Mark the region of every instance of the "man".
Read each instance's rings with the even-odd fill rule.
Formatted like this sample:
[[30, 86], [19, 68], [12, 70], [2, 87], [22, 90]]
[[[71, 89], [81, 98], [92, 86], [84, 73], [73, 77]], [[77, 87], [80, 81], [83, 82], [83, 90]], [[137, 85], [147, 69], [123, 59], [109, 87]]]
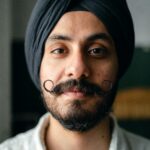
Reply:
[[132, 58], [134, 46], [134, 33], [132, 20], [125, 0], [65, 0], [38, 0], [34, 9], [28, 25], [25, 43], [25, 50], [27, 63], [30, 75], [34, 83], [41, 93], [43, 98], [43, 101], [48, 111], [48, 113], [41, 118], [37, 127], [25, 133], [20, 134], [13, 138], [6, 141], [0, 146], [0, 150], [49, 150], [137, 150], [146, 150], [150, 149], [150, 142], [146, 139], [130, 133], [118, 127], [115, 118], [110, 112], [116, 94], [118, 82], [127, 70]]

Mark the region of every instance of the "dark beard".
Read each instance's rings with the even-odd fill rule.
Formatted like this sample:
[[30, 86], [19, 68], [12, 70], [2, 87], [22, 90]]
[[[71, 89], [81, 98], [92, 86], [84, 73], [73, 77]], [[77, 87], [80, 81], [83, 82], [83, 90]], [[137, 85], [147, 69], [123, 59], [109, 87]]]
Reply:
[[[66, 129], [68, 129], [72, 131], [84, 132], [89, 130], [91, 129], [100, 123], [110, 112], [116, 95], [117, 87], [118, 87], [116, 83], [113, 87], [107, 94], [101, 95], [101, 99], [103, 100], [96, 100], [93, 110], [93, 111], [86, 110], [82, 108], [82, 102], [79, 100], [73, 100], [75, 101], [71, 104], [71, 108], [67, 116], [63, 117], [56, 109], [52, 108], [53, 107], [48, 108], [44, 99], [43, 102], [44, 102], [47, 109], [55, 119], [59, 121], [62, 126]], [[86, 89], [84, 86], [87, 86], [88, 82], [86, 82], [86, 85], [82, 84], [83, 87], [80, 88]], [[95, 93], [91, 91], [91, 89], [94, 89], [93, 84], [92, 87], [90, 89], [90, 93], [92, 92], [93, 94]], [[88, 89], [87, 89], [87, 93], [88, 93]], [[92, 96], [91, 94], [88, 95]], [[102, 93], [101, 91], [100, 93]]]

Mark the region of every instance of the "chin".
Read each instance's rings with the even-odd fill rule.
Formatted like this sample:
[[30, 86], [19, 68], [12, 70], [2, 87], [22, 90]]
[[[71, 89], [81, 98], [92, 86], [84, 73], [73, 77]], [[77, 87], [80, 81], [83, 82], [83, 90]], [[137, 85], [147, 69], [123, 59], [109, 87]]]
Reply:
[[[111, 110], [115, 97], [117, 89], [118, 88], [114, 88], [106, 97], [101, 97], [98, 99], [93, 99], [95, 98], [89, 99], [83, 99], [85, 100], [77, 99], [70, 99], [72, 100], [62, 99], [57, 97], [57, 99], [50, 100], [46, 100], [49, 104], [50, 105], [46, 105], [47, 108], [50, 113], [51, 113], [52, 117], [56, 119], [65, 129], [73, 131], [81, 132], [85, 132], [90, 130], [99, 124], [104, 120], [106, 116], [108, 116]], [[51, 104], [49, 102], [52, 101], [50, 102], [54, 104]]]
[[82, 104], [80, 100], [75, 100], [68, 106], [64, 106], [64, 108], [65, 109], [61, 110], [54, 111], [49, 108], [48, 110], [56, 120], [60, 121], [59, 122], [65, 129], [78, 132], [84, 132], [88, 131], [93, 128], [103, 120], [109, 113], [111, 109], [110, 107], [107, 107], [103, 105], [104, 104], [100, 102], [102, 101], [97, 101], [91, 105], [89, 104], [84, 105], [82, 100]]

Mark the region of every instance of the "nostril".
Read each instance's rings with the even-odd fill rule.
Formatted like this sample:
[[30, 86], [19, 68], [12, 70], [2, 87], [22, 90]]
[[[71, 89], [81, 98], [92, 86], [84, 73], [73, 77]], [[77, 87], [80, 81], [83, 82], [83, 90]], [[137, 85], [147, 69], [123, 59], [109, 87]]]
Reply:
[[71, 77], [77, 79], [84, 78], [88, 78], [89, 76], [89, 75], [88, 71], [82, 71], [79, 69], [78, 68], [75, 72], [75, 70], [71, 72], [70, 70], [70, 73], [67, 74], [68, 77]]
[[69, 72], [68, 77], [72, 77], [73, 75], [74, 74], [70, 73]]
[[72, 77], [78, 79], [84, 77], [84, 78], [89, 76], [89, 68], [87, 62], [83, 57], [84, 56], [77, 56], [79, 57], [75, 56], [77, 57], [74, 56], [68, 64], [67, 64], [65, 72], [68, 77]]

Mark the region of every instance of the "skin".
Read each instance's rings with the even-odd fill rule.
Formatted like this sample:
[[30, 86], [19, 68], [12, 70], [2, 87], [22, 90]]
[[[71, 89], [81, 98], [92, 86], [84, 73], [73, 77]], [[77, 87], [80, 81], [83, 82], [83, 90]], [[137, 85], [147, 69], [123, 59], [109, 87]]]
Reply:
[[[40, 76], [41, 84], [42, 85], [45, 80], [49, 79], [53, 81], [54, 85], [69, 79], [79, 79], [83, 77], [88, 79], [91, 82], [100, 85], [102, 84], [103, 80], [109, 80], [115, 83], [117, 75], [118, 67], [118, 63], [115, 45], [105, 26], [96, 16], [89, 12], [81, 11], [77, 11], [64, 14], [58, 22], [53, 30], [50, 34], [45, 44], [45, 48], [40, 70]], [[110, 124], [109, 117], [104, 118], [102, 122], [90, 130], [85, 132], [74, 132], [63, 128], [61, 124], [54, 118], [50, 115], [50, 125], [47, 130], [45, 139], [47, 147], [47, 149], [56, 150], [54, 149], [66, 150], [87, 149], [95, 150], [98, 149], [106, 150], [109, 148], [110, 140]], [[87, 110], [91, 112], [95, 111], [95, 106], [97, 103], [97, 101], [102, 101], [103, 99], [96, 96], [90, 97], [85, 96], [83, 92], [77, 91], [69, 91], [64, 93], [57, 97], [55, 97], [44, 90], [42, 86], [43, 93], [45, 102], [48, 108], [55, 110], [63, 117], [65, 117], [71, 113], [75, 113], [76, 111], [71, 104], [77, 99], [82, 102], [81, 109]], [[53, 85], [51, 83], [47, 84], [47, 88], [51, 89]]]

